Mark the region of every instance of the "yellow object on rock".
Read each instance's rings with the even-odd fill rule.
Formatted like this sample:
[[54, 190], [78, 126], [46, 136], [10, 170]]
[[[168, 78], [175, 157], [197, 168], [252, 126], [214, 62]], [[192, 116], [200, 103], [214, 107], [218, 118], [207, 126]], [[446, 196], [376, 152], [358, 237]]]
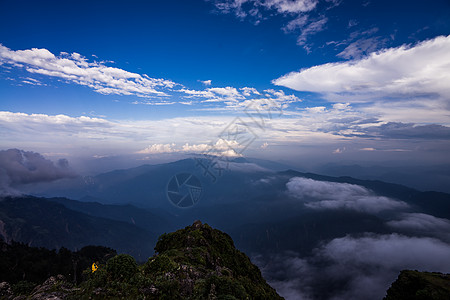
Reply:
[[94, 264], [93, 262], [92, 267], [92, 273], [96, 271], [97, 271], [98, 267], [95, 262]]

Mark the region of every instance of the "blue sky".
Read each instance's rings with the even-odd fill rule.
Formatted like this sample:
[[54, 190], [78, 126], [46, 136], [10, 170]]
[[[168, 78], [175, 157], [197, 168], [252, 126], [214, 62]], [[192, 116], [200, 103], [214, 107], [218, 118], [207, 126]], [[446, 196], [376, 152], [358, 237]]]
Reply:
[[49, 157], [99, 157], [123, 155], [138, 155], [150, 160], [158, 155], [200, 152], [214, 148], [222, 154], [241, 155], [227, 149], [238, 141], [222, 139], [219, 134], [239, 116], [241, 121], [249, 120], [244, 107], [282, 109], [283, 113], [265, 121], [264, 128], [253, 127], [258, 138], [246, 150], [246, 155], [297, 161], [301, 157], [323, 162], [341, 160], [385, 161], [404, 159], [422, 164], [448, 163], [450, 112], [449, 84], [450, 78], [450, 3], [446, 1], [401, 1], [285, 0], [95, 1], [62, 2], [46, 1], [3, 1], [0, 5], [0, 131], [2, 148], [18, 148], [42, 153]]

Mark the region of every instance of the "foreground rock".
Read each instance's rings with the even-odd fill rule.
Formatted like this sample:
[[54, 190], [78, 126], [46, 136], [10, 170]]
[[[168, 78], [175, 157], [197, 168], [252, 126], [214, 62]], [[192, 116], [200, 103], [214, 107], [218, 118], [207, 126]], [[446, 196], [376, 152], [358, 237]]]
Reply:
[[388, 290], [384, 300], [446, 300], [450, 299], [450, 274], [423, 272], [406, 270], [401, 272], [397, 279]]

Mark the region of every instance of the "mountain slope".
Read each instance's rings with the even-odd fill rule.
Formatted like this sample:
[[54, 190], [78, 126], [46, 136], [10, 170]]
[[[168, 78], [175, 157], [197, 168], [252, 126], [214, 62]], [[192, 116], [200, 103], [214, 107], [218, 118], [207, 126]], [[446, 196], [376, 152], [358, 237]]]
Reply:
[[157, 233], [161, 233], [165, 231], [170, 227], [169, 222], [170, 224], [169, 218], [174, 217], [161, 210], [156, 210], [151, 211], [133, 206], [134, 205], [112, 205], [102, 204], [96, 201], [90, 202], [97, 199], [85, 197], [82, 201], [73, 200], [65, 198], [49, 198], [46, 200], [61, 204], [67, 208], [76, 211], [81, 212], [90, 216], [104, 218], [128, 223], [149, 231]]
[[138, 258], [144, 258], [152, 253], [155, 234], [128, 223], [90, 216], [76, 211], [71, 210], [60, 204], [49, 201], [43, 198], [29, 197], [8, 197], [0, 200], [0, 236], [7, 242], [15, 241], [25, 243], [31, 246], [35, 246], [56, 249], [63, 247], [74, 250], [90, 245], [100, 245], [114, 248], [121, 252], [129, 253]]

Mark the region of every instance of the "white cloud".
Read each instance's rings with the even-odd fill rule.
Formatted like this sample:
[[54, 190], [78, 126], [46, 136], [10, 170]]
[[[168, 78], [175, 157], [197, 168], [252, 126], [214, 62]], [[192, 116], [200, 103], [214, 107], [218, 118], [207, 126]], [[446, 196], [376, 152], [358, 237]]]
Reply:
[[[307, 44], [308, 37], [323, 30], [328, 19], [323, 14], [311, 19], [310, 15], [316, 8], [319, 0], [216, 0], [214, 2], [216, 7], [220, 12], [227, 13], [232, 13], [241, 19], [248, 17], [255, 20], [255, 26], [266, 18], [265, 13], [268, 12], [270, 17], [273, 13], [281, 15], [290, 20], [282, 29], [286, 32], [298, 32], [297, 44], [303, 46], [309, 52], [311, 47]], [[334, 0], [326, 2], [331, 2], [331, 8], [339, 5], [340, 1]]]
[[385, 210], [400, 209], [409, 207], [406, 203], [381, 196], [377, 196], [371, 191], [361, 186], [352, 184], [321, 181], [317, 181], [312, 179], [299, 177], [293, 177], [286, 185], [289, 193], [295, 197], [305, 202], [305, 206], [314, 209], [348, 209], [371, 213], [377, 213]]
[[141, 154], [152, 154], [169, 153], [180, 152], [200, 154], [204, 154], [220, 156], [233, 157], [239, 157], [243, 155], [236, 153], [234, 149], [238, 149], [243, 147], [236, 141], [232, 140], [228, 140], [218, 139], [215, 143], [205, 144], [207, 143], [197, 144], [192, 144], [186, 143], [180, 147], [174, 143], [170, 144], [154, 144], [149, 146], [142, 150], [135, 152]]
[[369, 102], [389, 96], [389, 101], [401, 100], [426, 94], [433, 95], [430, 99], [437, 96], [449, 101], [450, 83], [450, 36], [441, 36], [412, 46], [403, 45], [402, 47], [385, 49], [360, 59], [345, 62], [329, 63], [290, 73], [273, 81], [274, 84], [300, 91], [307, 91], [321, 93], [328, 99], [332, 101], [361, 102]]
[[25, 69], [31, 73], [44, 75], [63, 79], [73, 83], [90, 87], [95, 91], [102, 94], [133, 95], [141, 97], [163, 96], [168, 95], [162, 90], [171, 88], [177, 84], [169, 80], [152, 78], [148, 76], [130, 72], [117, 68], [107, 66], [101, 62], [90, 62], [84, 57], [77, 53], [68, 54], [63, 52], [60, 56], [56, 56], [47, 49], [40, 49], [34, 48], [26, 50], [20, 50], [14, 51], [0, 44], [0, 64], [6, 64]]
[[301, 15], [297, 17], [297, 18], [290, 21], [288, 23], [283, 29], [285, 32], [290, 32], [299, 29], [303, 28], [306, 24], [308, 20], [308, 17], [305, 15]]
[[22, 83], [25, 83], [31, 85], [44, 86], [47, 84], [44, 84], [38, 80], [34, 78], [29, 77], [22, 79]]
[[219, 138], [215, 143], [205, 144], [195, 144], [189, 145], [189, 143], [183, 144], [182, 151], [190, 153], [202, 153], [210, 155], [222, 156], [231, 157], [238, 157], [243, 155], [236, 153], [235, 149], [239, 149], [243, 147], [238, 141], [232, 140], [225, 140]]
[[297, 44], [303, 46], [301, 45], [305, 45], [309, 37], [310, 36], [315, 34], [325, 29], [325, 24], [327, 23], [328, 19], [325, 17], [321, 17], [320, 19], [313, 21], [305, 26], [301, 27], [301, 32], [297, 39]]
[[340, 148], [337, 148], [334, 150], [333, 151], [334, 154], [338, 154], [342, 153], [347, 149], [344, 147]]
[[213, 98], [215, 97], [214, 93], [211, 92], [207, 90], [195, 90], [184, 88], [180, 89], [176, 91], [179, 92], [186, 94], [188, 98], [197, 97], [209, 98]]
[[392, 227], [398, 229], [410, 230], [410, 231], [430, 233], [445, 233], [448, 235], [450, 231], [450, 220], [435, 217], [431, 215], [420, 213], [404, 213], [399, 220], [393, 220], [388, 222], [387, 224]]
[[177, 151], [174, 149], [175, 145], [174, 143], [170, 144], [155, 144], [151, 145], [144, 149], [137, 152], [139, 154], [152, 154], [167, 153], [171, 153]]
[[208, 86], [210, 86], [212, 84], [212, 80], [203, 80], [205, 81], [199, 80], [199, 83], [200, 81], [203, 85]]
[[267, 93], [266, 94], [257, 98], [248, 98], [242, 101], [230, 101], [226, 102], [228, 109], [241, 109], [247, 112], [256, 112], [264, 114], [272, 114], [279, 117], [283, 114], [283, 110], [288, 108], [291, 103], [299, 102], [303, 101], [293, 94], [287, 95], [281, 90], [277, 91], [272, 89], [270, 89], [263, 91]]
[[229, 87], [221, 88], [222, 87], [208, 88], [207, 91], [211, 92], [220, 96], [228, 97], [231, 98], [233, 97], [238, 98], [242, 98], [242, 96], [238, 91], [236, 88], [227, 86]]
[[228, 86], [226, 87], [214, 87], [208, 88], [204, 90], [194, 90], [183, 88], [176, 91], [186, 94], [185, 98], [207, 98], [202, 102], [215, 102], [232, 101], [236, 101], [240, 100], [245, 99], [245, 96], [239, 92], [236, 88]]
[[[274, 10], [281, 14], [290, 13], [294, 13], [296, 14], [308, 12], [312, 10], [317, 6], [318, 0], [248, 0], [220, 0], [215, 2], [216, 7], [221, 11], [225, 13], [234, 13], [238, 17], [242, 18], [248, 16], [256, 16], [260, 17], [259, 8]], [[245, 5], [251, 6], [251, 8], [246, 11]]]
[[317, 106], [319, 107], [308, 107], [304, 109], [307, 111], [313, 113], [321, 113], [326, 111], [326, 107], [322, 106]]
[[251, 96], [252, 94], [259, 95], [260, 95], [260, 93], [257, 89], [249, 87], [244, 87], [239, 89], [241, 90], [243, 95], [247, 97]]
[[313, 10], [316, 6], [318, 2], [317, 0], [293, 0], [295, 1], [289, 0], [266, 0], [261, 2], [263, 6], [276, 9], [279, 13], [298, 13], [307, 12]]
[[281, 90], [268, 89], [263, 92], [259, 92], [257, 89], [250, 87], [245, 87], [238, 89], [229, 86], [225, 87], [215, 87], [207, 88], [204, 90], [194, 90], [183, 88], [176, 91], [185, 94], [184, 98], [192, 99], [196, 99], [202, 102], [210, 103], [219, 102], [225, 104], [225, 106], [214, 106], [210, 108], [205, 108], [200, 110], [222, 110], [235, 111], [239, 108], [242, 112], [247, 111], [253, 111], [257, 110], [261, 111], [276, 110], [280, 112], [284, 109], [289, 107], [290, 104], [296, 102], [302, 102], [299, 98], [293, 94], [287, 95]]

